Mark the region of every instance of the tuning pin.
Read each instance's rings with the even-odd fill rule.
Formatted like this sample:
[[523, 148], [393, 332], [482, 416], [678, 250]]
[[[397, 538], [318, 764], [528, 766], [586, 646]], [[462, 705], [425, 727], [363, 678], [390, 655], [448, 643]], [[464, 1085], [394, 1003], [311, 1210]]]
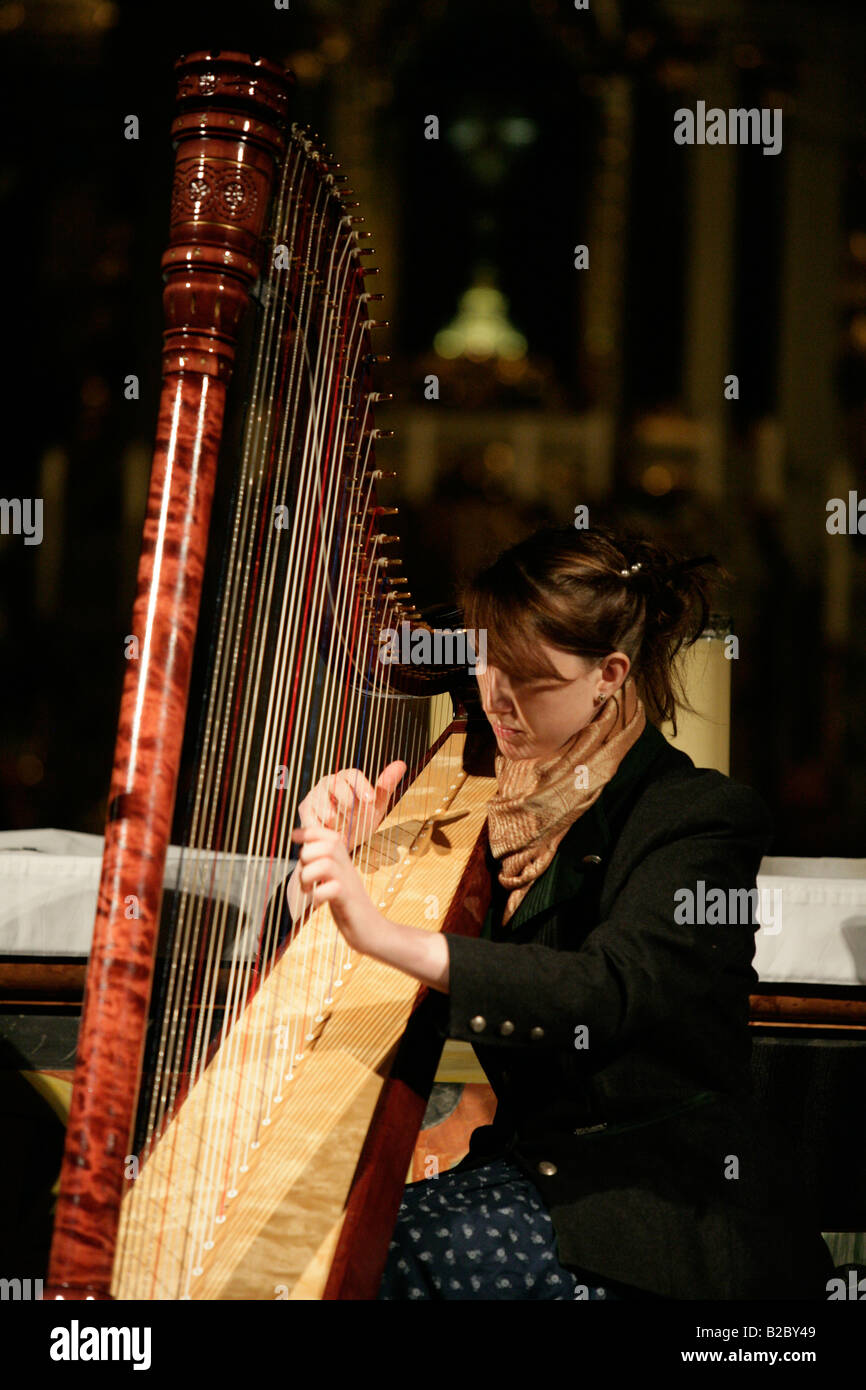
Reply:
[[378, 428], [375, 428], [369, 432], [372, 438], [381, 440], [395, 437], [395, 431], [391, 429], [387, 430], [382, 430]]
[[397, 506], [385, 506], [377, 505], [373, 510], [373, 514], [382, 516], [389, 515], [396, 515], [399, 510]]
[[393, 401], [394, 397], [393, 393], [385, 392], [368, 392], [367, 397], [368, 401], [372, 403], [385, 403]]
[[373, 544], [381, 545], [395, 543], [399, 543], [400, 539], [399, 535], [391, 535], [383, 533], [379, 533], [372, 537]]

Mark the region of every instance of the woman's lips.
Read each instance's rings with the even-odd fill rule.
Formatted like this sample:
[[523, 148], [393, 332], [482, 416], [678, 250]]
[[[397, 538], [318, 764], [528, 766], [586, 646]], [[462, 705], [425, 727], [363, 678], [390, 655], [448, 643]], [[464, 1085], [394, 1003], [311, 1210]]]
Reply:
[[505, 737], [518, 735], [520, 730], [511, 728], [494, 723], [493, 726], [495, 734], [501, 735]]

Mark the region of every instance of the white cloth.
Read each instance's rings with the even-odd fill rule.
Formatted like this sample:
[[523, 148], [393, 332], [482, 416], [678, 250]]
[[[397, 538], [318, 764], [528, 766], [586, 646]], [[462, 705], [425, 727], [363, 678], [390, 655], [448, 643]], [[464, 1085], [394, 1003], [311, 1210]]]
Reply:
[[[778, 918], [757, 930], [754, 966], [762, 983], [803, 983], [848, 986], [866, 984], [866, 859], [764, 857], [756, 880], [759, 891], [759, 916], [763, 920], [763, 902], [771, 909], [766, 915]], [[778, 915], [773, 912], [774, 901], [782, 907]]]
[[[60, 957], [88, 956], [92, 939], [103, 848], [102, 836], [52, 829], [0, 832], [0, 954]], [[245, 855], [202, 854], [201, 884], [213, 882], [220, 895], [242, 910], [246, 931], [238, 947], [240, 954], [255, 948], [264, 907], [292, 870], [294, 861], [270, 861]], [[176, 846], [169, 846], [163, 885], [168, 890], [175, 886], [182, 850]], [[227, 939], [225, 949], [230, 950], [233, 943]]]
[[[866, 859], [768, 857], [762, 860], [757, 880], [761, 926], [756, 933], [755, 968], [762, 983], [793, 983], [849, 986], [866, 984]], [[0, 955], [86, 956], [89, 952], [95, 915], [103, 842], [101, 836], [50, 829], [0, 832]], [[273, 893], [292, 871], [294, 860], [274, 862], [269, 877], [267, 860], [216, 854], [215, 883], [243, 913], [249, 939], [242, 948], [253, 949], [262, 910]], [[181, 850], [170, 846], [164, 883], [168, 889], [174, 885]]]

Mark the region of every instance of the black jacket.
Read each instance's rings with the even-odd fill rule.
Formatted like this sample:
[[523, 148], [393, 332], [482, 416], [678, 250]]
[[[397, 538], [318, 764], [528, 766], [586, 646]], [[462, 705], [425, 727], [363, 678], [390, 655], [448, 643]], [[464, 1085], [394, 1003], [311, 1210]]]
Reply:
[[[474, 1132], [468, 1165], [507, 1151], [537, 1183], [550, 1209], [562, 1262], [653, 1294], [680, 1299], [826, 1297], [823, 1286], [833, 1269], [829, 1253], [796, 1193], [796, 1183], [750, 1105], [749, 995], [755, 983], [753, 913], [728, 891], [755, 889], [755, 877], [772, 832], [768, 812], [756, 793], [713, 770], [699, 769], [649, 723], [598, 800], [574, 825], [510, 922], [501, 928], [502, 891], [496, 892], [489, 920], [495, 939], [450, 938], [450, 994], [435, 997], [440, 1033], [472, 1042], [499, 1100], [494, 1124]], [[680, 923], [676, 890], [699, 892], [726, 890], [728, 924]]]

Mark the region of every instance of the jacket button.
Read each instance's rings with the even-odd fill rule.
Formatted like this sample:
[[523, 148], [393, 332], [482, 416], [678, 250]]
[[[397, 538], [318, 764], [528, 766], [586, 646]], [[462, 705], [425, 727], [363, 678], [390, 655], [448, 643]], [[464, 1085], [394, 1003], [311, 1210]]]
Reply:
[[486, 1019], [480, 1015], [476, 1015], [469, 1022], [469, 1026], [472, 1031], [476, 1033], [482, 1033], [486, 1027]]
[[582, 862], [589, 865], [599, 865], [602, 861], [600, 856], [595, 854], [590, 854], [583, 857]]
[[541, 1041], [544, 1037], [544, 1029], [539, 1026], [531, 1028], [529, 1036], [532, 1041]]
[[502, 1036], [510, 1036], [514, 1031], [514, 1026], [513, 1022], [506, 1020], [500, 1026], [499, 1031]]
[[538, 1170], [540, 1174], [546, 1177], [551, 1177], [555, 1176], [558, 1170], [556, 1165], [549, 1161], [541, 1161], [538, 1165]]

